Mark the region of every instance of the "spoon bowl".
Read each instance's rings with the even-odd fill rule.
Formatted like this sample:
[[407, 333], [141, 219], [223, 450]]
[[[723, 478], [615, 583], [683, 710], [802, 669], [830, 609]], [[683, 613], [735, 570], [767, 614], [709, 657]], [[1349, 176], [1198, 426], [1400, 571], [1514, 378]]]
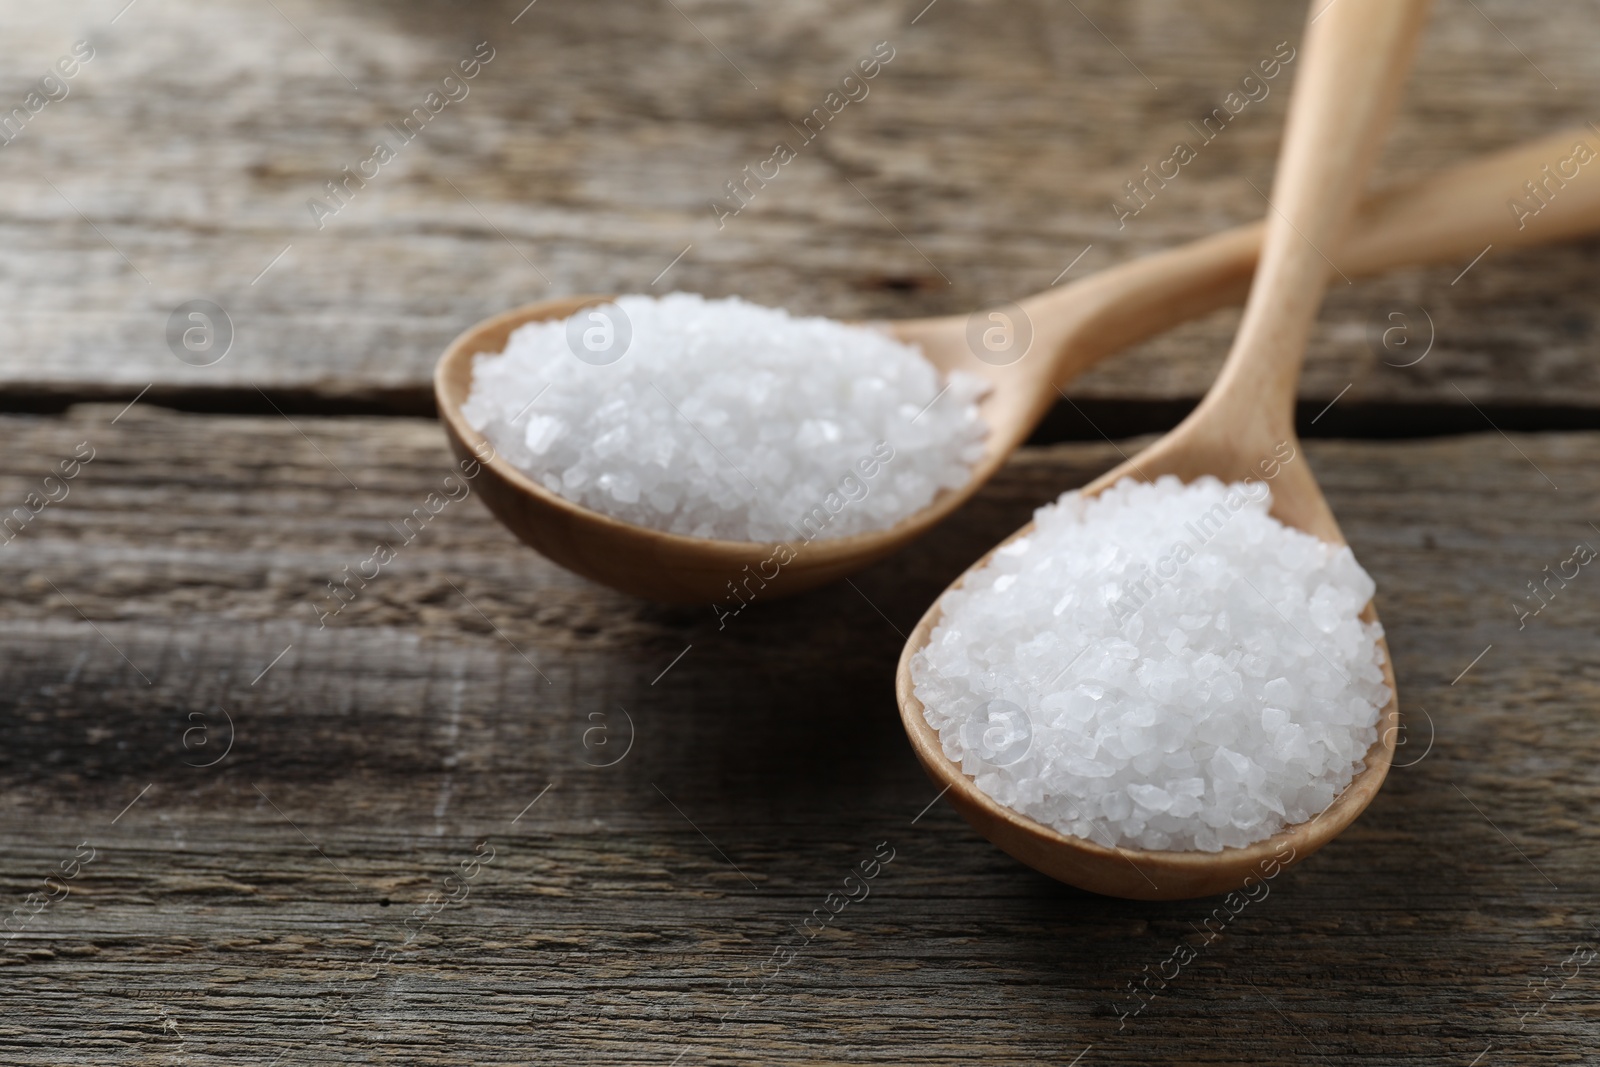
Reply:
[[[528, 305], [482, 321], [455, 338], [436, 365], [434, 384], [438, 411], [456, 456], [482, 461], [481, 495], [495, 516], [525, 543], [569, 570], [633, 595], [670, 603], [715, 603], [726, 598], [730, 581], [766, 598], [795, 594], [852, 574], [901, 548], [963, 505], [1026, 439], [1068, 382], [1109, 355], [1193, 318], [1242, 301], [1249, 289], [1262, 241], [1263, 225], [1254, 223], [1117, 266], [1004, 307], [976, 313], [874, 324], [919, 347], [942, 373], [959, 370], [982, 377], [991, 387], [979, 410], [989, 429], [982, 454], [962, 488], [941, 491], [926, 507], [890, 528], [793, 546], [794, 558], [778, 567], [772, 544], [693, 538], [626, 523], [566, 500], [494, 453], [490, 444], [460, 413], [470, 391], [474, 356], [502, 351], [512, 331], [527, 322], [565, 318], [614, 296], [571, 296]], [[1374, 195], [1360, 206], [1340, 255], [1341, 270], [1354, 278], [1399, 266], [1469, 258], [1491, 242], [1498, 248], [1549, 242], [1600, 229], [1600, 182], [1575, 183], [1541, 212], [1538, 226], [1518, 230], [1502, 205], [1540, 165], [1590, 135], [1572, 129]], [[984, 343], [992, 328], [1011, 341], [994, 349]]]
[[[523, 542], [567, 569], [630, 594], [665, 603], [715, 602], [726, 597], [728, 584], [757, 576], [761, 596], [791, 595], [842, 578], [891, 553], [957, 509], [1010, 454], [993, 449], [993, 433], [969, 487], [940, 494], [932, 504], [888, 530], [813, 541], [797, 550], [793, 560], [778, 566], [772, 544], [691, 537], [628, 523], [579, 505], [551, 491], [495, 452], [491, 442], [468, 423], [460, 410], [471, 391], [472, 361], [479, 353], [500, 353], [514, 329], [530, 322], [566, 319], [584, 308], [612, 301], [612, 296], [590, 295], [555, 299], [521, 307], [476, 324], [453, 341], [437, 365], [434, 378], [437, 405], [452, 448], [458, 459], [478, 459], [484, 469], [480, 492], [492, 513]], [[779, 567], [776, 576], [766, 576], [765, 565]]]
[[[1317, 851], [1350, 825], [1376, 796], [1390, 769], [1400, 725], [1398, 691], [1386, 640], [1380, 638], [1381, 669], [1391, 697], [1377, 718], [1378, 737], [1364, 756], [1362, 768], [1322, 814], [1248, 846], [1212, 852], [1125, 848], [1065, 834], [992, 800], [944, 752], [939, 733], [928, 723], [924, 706], [914, 693], [912, 659], [929, 641], [942, 616], [942, 594], [912, 630], [899, 659], [895, 685], [901, 720], [917, 758], [931, 778], [946, 789], [945, 797], [974, 829], [1011, 856], [1056, 880], [1104, 895], [1141, 900], [1184, 899], [1227, 892], [1245, 886], [1252, 875], [1261, 882]], [[1258, 464], [1247, 457], [1280, 455], [1277, 443], [1261, 451], [1234, 449], [1221, 442], [1201, 440], [1217, 423], [1197, 409], [1196, 415], [1153, 446], [1084, 487], [1085, 495], [1095, 495], [1127, 476], [1149, 481], [1170, 473], [1187, 483], [1206, 473], [1231, 482], [1262, 475]], [[1330, 544], [1346, 543], [1291, 434], [1295, 452], [1272, 480], [1273, 516]], [[970, 574], [985, 567], [999, 550], [1034, 531], [1031, 521], [984, 555], [945, 591], [961, 588]], [[1368, 604], [1360, 617], [1369, 624], [1379, 621], [1374, 604]]]

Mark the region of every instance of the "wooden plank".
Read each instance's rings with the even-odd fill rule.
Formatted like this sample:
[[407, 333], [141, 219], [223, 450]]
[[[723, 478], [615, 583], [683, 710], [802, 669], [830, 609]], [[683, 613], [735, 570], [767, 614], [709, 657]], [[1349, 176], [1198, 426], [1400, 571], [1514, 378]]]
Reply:
[[[849, 584], [749, 610], [719, 631], [711, 611], [643, 605], [562, 574], [515, 542], [471, 499], [450, 504], [323, 630], [310, 606], [327, 579], [366, 554], [449, 473], [440, 430], [427, 420], [178, 416], [142, 405], [76, 407], [64, 417], [1, 416], [0, 502], [20, 501], [84, 441], [95, 455], [0, 555], [0, 885], [8, 914], [87, 842], [95, 857], [0, 952], [8, 1010], [0, 1030], [7, 1063], [419, 1063], [1072, 1062], [1091, 1063], [1356, 1062], [1459, 1064], [1590, 1059], [1600, 1035], [1593, 956], [1600, 918], [1590, 891], [1597, 860], [1593, 635], [1600, 609], [1584, 573], [1519, 631], [1511, 602], [1579, 539], [1595, 543], [1596, 435], [1483, 436], [1401, 443], [1312, 442], [1306, 449], [1358, 554], [1375, 575], [1412, 734], [1384, 793], [1346, 836], [1278, 881], [1206, 943], [1212, 900], [1150, 905], [1093, 898], [1033, 875], [987, 845], [935, 799], [900, 735], [889, 685], [900, 636], [943, 584], [1039, 503], [1116, 461], [1112, 445], [1027, 449], [952, 523]], [[795, 927], [885, 841], [895, 854], [860, 900], [804, 945]], [[1160, 970], [1181, 940], [1199, 955], [1137, 1016], [1128, 985]], [[423, 905], [463, 863], [487, 850], [459, 904], [431, 918]], [[758, 968], [785, 944], [800, 954], [771, 977]]]
[[[1110, 201], [1300, 28], [1301, 6], [1281, 3], [988, 5], [967, 0], [866, 6], [823, 0], [759, 6], [718, 0], [644, 7], [615, 0], [563, 3], [320, 5], [301, 0], [138, 3], [19, 4], [0, 14], [0, 70], [9, 103], [82, 39], [96, 54], [0, 153], [9, 192], [0, 214], [0, 387], [10, 407], [98, 395], [255, 403], [257, 386], [306, 406], [341, 402], [419, 410], [433, 361], [450, 338], [477, 319], [529, 300], [571, 292], [688, 289], [843, 317], [891, 317], [962, 311], [1044, 289], [1086, 248], [1070, 278], [1258, 216], [1270, 175], [1289, 77], [1284, 73], [1123, 229]], [[1588, 296], [1596, 246], [1487, 256], [1457, 282], [1464, 262], [1338, 288], [1307, 362], [1306, 397], [1372, 402], [1595, 405], [1600, 393]], [[1600, 27], [1576, 4], [1531, 13], [1509, 0], [1440, 5], [1380, 176], [1414, 174], [1592, 117], [1582, 107], [1600, 91]], [[1198, 396], [1225, 350], [1233, 320], [1224, 314], [1161, 339], [1083, 380], [1080, 397], [1156, 402]], [[165, 333], [174, 308], [201, 297], [225, 307], [236, 333], [231, 352], [213, 366], [188, 366], [169, 352]], [[1406, 368], [1368, 346], [1368, 327], [1410, 304], [1429, 309], [1437, 340], [1426, 362]], [[794, 129], [880, 41], [895, 51], [861, 98], [805, 145]], [[708, 203], [781, 140], [797, 142], [798, 158], [721, 229]], [[406, 145], [391, 131], [481, 41], [494, 50], [490, 63]], [[343, 169], [369, 159], [381, 138], [397, 151], [335, 216], [315, 218], [308, 206]]]

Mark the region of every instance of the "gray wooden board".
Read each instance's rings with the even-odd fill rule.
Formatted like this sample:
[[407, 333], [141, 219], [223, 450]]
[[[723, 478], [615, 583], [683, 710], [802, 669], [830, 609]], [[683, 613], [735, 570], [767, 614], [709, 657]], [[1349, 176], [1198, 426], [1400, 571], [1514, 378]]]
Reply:
[[[710, 609], [651, 607], [566, 575], [515, 542], [473, 499], [451, 504], [324, 630], [307, 604], [342, 565], [364, 558], [448, 473], [441, 431], [427, 420], [181, 416], [145, 406], [78, 406], [62, 417], [0, 416], [0, 503], [19, 501], [83, 441], [96, 456], [0, 555], [0, 886], [8, 914], [87, 842], [95, 858], [0, 951], [0, 1062], [11, 1063], [1267, 1063], [1523, 1064], [1592, 1061], [1600, 1033], [1596, 931], [1596, 597], [1587, 570], [1519, 632], [1512, 598], [1581, 539], [1600, 544], [1595, 435], [1480, 436], [1404, 443], [1312, 442], [1307, 452], [1359, 556], [1375, 575], [1410, 729], [1401, 762], [1373, 806], [1340, 840], [1277, 881], [1209, 943], [1199, 931], [1218, 900], [1149, 904], [1100, 899], [1050, 882], [998, 853], [940, 803], [903, 742], [889, 684], [901, 636], [942, 586], [1039, 503], [1117, 461], [1112, 445], [1025, 449], [969, 507], [927, 538], [854, 580], [782, 604], [755, 604], [719, 632]], [[849, 905], [761, 990], [759, 968], [883, 841], [895, 851], [865, 900]], [[493, 849], [457, 907], [406, 924], [465, 859]], [[1127, 985], [1161, 969], [1181, 940], [1198, 954], [1138, 1016]]]
[[[70, 397], [267, 390], [330, 399], [425, 398], [431, 364], [450, 338], [481, 317], [548, 295], [683, 288], [842, 317], [895, 317], [968, 310], [1045, 289], [1086, 248], [1070, 278], [1261, 216], [1281, 122], [1292, 65], [1135, 218], [1120, 229], [1109, 203], [1284, 42], [1297, 40], [1304, 6], [1281, 2], [896, 3], [565, 0], [367, 4], [302, 0], [66, 0], [0, 10], [0, 104], [8, 111], [76, 40], [89, 40], [96, 55], [0, 155], [0, 381], [10, 395]], [[1590, 301], [1596, 245], [1487, 256], [1456, 282], [1465, 261], [1335, 289], [1310, 353], [1304, 395], [1350, 402], [1593, 404], [1600, 396]], [[1600, 27], [1588, 5], [1448, 0], [1438, 6], [1379, 177], [1411, 175], [1598, 117]], [[1233, 320], [1226, 313], [1176, 332], [1081, 380], [1081, 397], [1142, 401], [1198, 397], [1225, 351]], [[175, 307], [201, 297], [225, 307], [236, 332], [231, 352], [211, 367], [186, 366], [167, 351], [166, 326]], [[1369, 327], [1409, 304], [1428, 309], [1436, 340], [1427, 362], [1405, 369], [1367, 344]], [[720, 230], [708, 203], [745, 167], [769, 158], [777, 141], [795, 141], [800, 156]], [[481, 41], [495, 51], [491, 63], [407, 145], [390, 132]], [[883, 40], [895, 57], [814, 140], [803, 145], [794, 128]], [[307, 204], [332, 177], [370, 157], [381, 138], [398, 153], [320, 229]]]

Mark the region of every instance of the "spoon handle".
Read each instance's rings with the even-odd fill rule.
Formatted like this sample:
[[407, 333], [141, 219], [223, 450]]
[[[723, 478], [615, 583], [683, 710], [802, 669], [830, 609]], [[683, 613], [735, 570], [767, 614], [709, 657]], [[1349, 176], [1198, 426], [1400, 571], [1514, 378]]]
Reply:
[[[1367, 276], [1400, 267], [1456, 260], [1463, 263], [1492, 246], [1495, 252], [1570, 239], [1600, 230], [1600, 137], [1581, 127], [1562, 131], [1374, 193], [1359, 205], [1348, 236], [1335, 259], [1350, 277]], [[1258, 221], [1112, 267], [1023, 302], [1037, 325], [1058, 324], [1060, 358], [1053, 377], [1063, 387], [1100, 360], [1214, 310], [1243, 303], [1256, 268], [1265, 226]], [[1534, 182], [1537, 197], [1525, 187]]]
[[1260, 262], [1237, 336], [1218, 379], [1202, 403], [1225, 433], [1237, 439], [1251, 429], [1268, 441], [1292, 437], [1296, 386], [1307, 340], [1330, 277], [1350, 281], [1329, 256], [1343, 246], [1356, 201], [1396, 105], [1430, 0], [1313, 0], [1306, 37], [1305, 58], [1292, 93], [1284, 138], [1270, 197]]
[[1454, 167], [1426, 179], [1379, 191], [1361, 203], [1342, 250], [1335, 257], [1341, 268], [1351, 276], [1376, 273], [1401, 265], [1469, 259], [1492, 245], [1497, 250], [1549, 243], [1600, 230], [1600, 136], [1587, 126], [1560, 131]]

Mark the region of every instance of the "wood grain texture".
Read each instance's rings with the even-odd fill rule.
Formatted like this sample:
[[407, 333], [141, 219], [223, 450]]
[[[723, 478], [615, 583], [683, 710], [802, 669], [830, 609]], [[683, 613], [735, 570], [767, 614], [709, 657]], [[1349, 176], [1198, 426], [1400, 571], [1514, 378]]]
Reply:
[[[690, 288], [842, 317], [905, 317], [964, 311], [1045, 289], [1085, 248], [1073, 276], [1261, 216], [1281, 124], [1292, 64], [1124, 228], [1109, 206], [1127, 182], [1158, 162], [1282, 42], [1298, 39], [1301, 4], [1029, 3], [796, 1], [775, 5], [716, 0], [654, 5], [620, 0], [389, 4], [149, 0], [73, 0], [0, 12], [0, 101], [8, 110], [76, 39], [91, 41], [96, 58], [1, 151], [0, 380], [12, 395], [87, 396], [267, 389], [328, 400], [427, 396], [428, 369], [450, 338], [476, 320], [531, 300], [579, 292]], [[1487, 256], [1456, 282], [1465, 262], [1339, 287], [1323, 314], [1302, 387], [1308, 398], [1422, 403], [1587, 404], [1600, 397], [1588, 292], [1598, 252], [1594, 245]], [[1377, 177], [1417, 173], [1588, 119], [1600, 85], [1600, 26], [1579, 3], [1527, 9], [1508, 0], [1440, 4]], [[1159, 340], [1081, 380], [1076, 394], [1110, 401], [1196, 398], [1218, 368], [1235, 320], [1222, 313]], [[482, 40], [496, 51], [461, 102], [449, 104], [320, 230], [307, 205], [346, 166], [354, 167]], [[214, 367], [188, 367], [166, 351], [165, 324], [176, 305], [203, 296], [227, 308], [237, 333], [232, 351]], [[893, 61], [810, 144], [793, 129], [880, 40], [895, 48]], [[795, 142], [800, 156], [720, 230], [708, 203], [781, 140]], [[1432, 316], [1435, 348], [1418, 366], [1368, 345], [1369, 327], [1414, 304]]]
[[[311, 606], [330, 576], [367, 556], [450, 471], [441, 430], [426, 420], [178, 416], [145, 406], [78, 406], [63, 417], [1, 417], [0, 504], [21, 500], [82, 441], [96, 450], [61, 499], [0, 549], [0, 886], [9, 912], [87, 841], [97, 855], [0, 953], [5, 1063], [558, 1063], [1017, 1062], [1092, 1063], [1465, 1063], [1587, 1062], [1600, 1040], [1596, 966], [1567, 961], [1600, 941], [1593, 883], [1597, 854], [1593, 634], [1600, 615], [1588, 568], [1519, 631], [1511, 601], [1581, 539], [1600, 545], [1596, 435], [1483, 436], [1405, 443], [1309, 442], [1307, 454], [1361, 560], [1374, 572], [1411, 731], [1386, 788], [1350, 830], [1204, 941], [1215, 900], [1143, 905], [1088, 896], [1036, 876], [980, 840], [942, 803], [916, 767], [895, 717], [890, 677], [901, 636], [940, 587], [1050, 495], [1087, 480], [1120, 458], [1112, 445], [1026, 449], [951, 523], [854, 580], [769, 607], [757, 602], [719, 632], [710, 609], [652, 607], [567, 576], [519, 545], [472, 499], [448, 504], [324, 630]], [[760, 966], [884, 841], [895, 857], [759, 994]], [[405, 925], [465, 859], [489, 850], [461, 905]], [[1159, 969], [1182, 940], [1199, 953], [1138, 1016], [1127, 984]]]

